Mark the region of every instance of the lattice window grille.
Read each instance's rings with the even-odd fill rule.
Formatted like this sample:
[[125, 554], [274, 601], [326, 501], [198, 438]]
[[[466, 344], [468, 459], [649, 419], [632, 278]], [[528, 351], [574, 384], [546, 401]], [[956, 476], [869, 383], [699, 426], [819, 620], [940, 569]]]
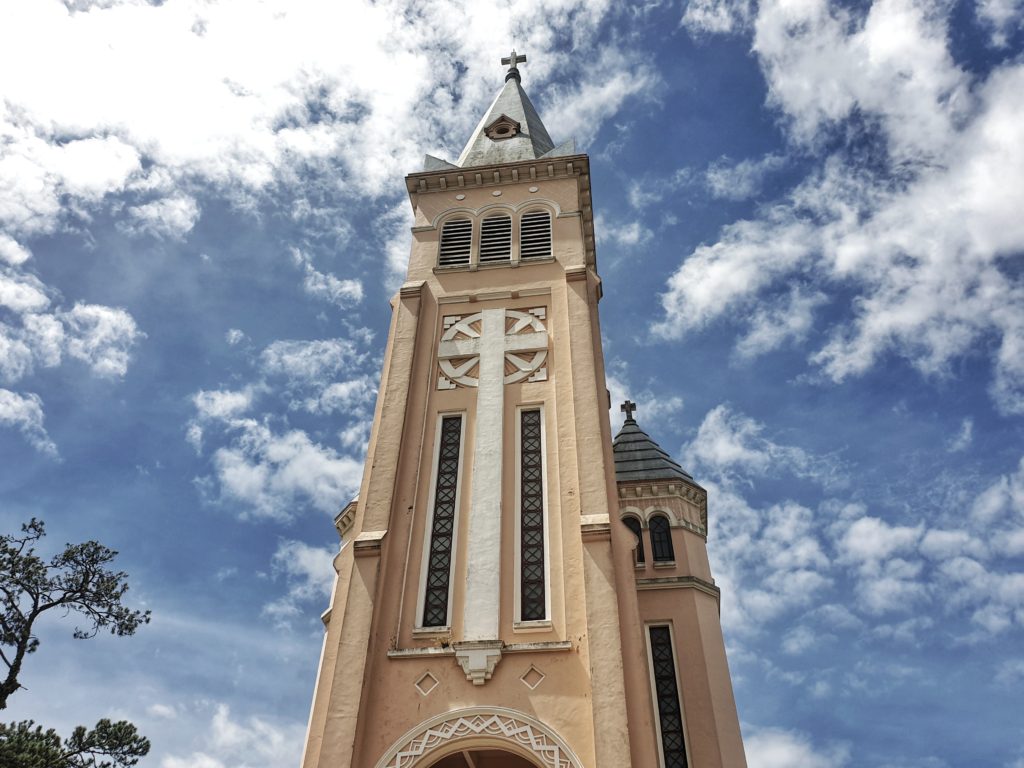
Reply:
[[534, 211], [523, 214], [520, 221], [520, 258], [525, 260], [530, 259], [551, 257], [552, 252], [551, 215], [546, 211]]
[[544, 620], [546, 615], [545, 553], [542, 437], [541, 410], [522, 410], [520, 418], [520, 462], [520, 617], [522, 621]]
[[511, 238], [512, 226], [511, 217], [504, 215], [486, 217], [482, 222], [479, 260], [481, 264], [505, 261], [509, 261], [511, 257]]
[[468, 219], [454, 219], [446, 222], [442, 228], [440, 244], [439, 266], [447, 266], [468, 265], [470, 261], [472, 234], [472, 221]]
[[636, 538], [634, 553], [634, 560], [636, 564], [641, 565], [645, 563], [645, 554], [642, 536], [642, 530], [640, 522], [636, 518], [630, 517], [624, 517], [623, 522], [628, 529], [633, 533]]
[[669, 626], [653, 626], [649, 628], [652, 666], [658, 709], [663, 756], [665, 768], [687, 768], [685, 741], [671, 634]]
[[667, 518], [661, 515], [657, 515], [650, 518], [649, 525], [652, 553], [655, 562], [669, 562], [674, 561], [674, 550], [671, 537], [670, 524]]
[[442, 419], [430, 543], [428, 559], [423, 616], [423, 627], [447, 626], [452, 550], [454, 531], [462, 425], [462, 416], [447, 416]]

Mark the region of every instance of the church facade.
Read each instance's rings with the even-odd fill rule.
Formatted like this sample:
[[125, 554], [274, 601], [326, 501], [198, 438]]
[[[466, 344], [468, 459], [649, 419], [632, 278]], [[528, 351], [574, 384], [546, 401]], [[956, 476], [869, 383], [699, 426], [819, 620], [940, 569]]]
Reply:
[[526, 59], [511, 53], [504, 85], [456, 163], [428, 157], [424, 169], [405, 178], [415, 217], [407, 278], [396, 296], [361, 492], [335, 519], [342, 538], [308, 731], [302, 768], [743, 768], [745, 760], [719, 619], [719, 592], [710, 573], [706, 549], [707, 493], [640, 428], [627, 401], [622, 429], [612, 440], [598, 313], [602, 290], [596, 267], [589, 161], [570, 141], [555, 145], [522, 87], [518, 65]]

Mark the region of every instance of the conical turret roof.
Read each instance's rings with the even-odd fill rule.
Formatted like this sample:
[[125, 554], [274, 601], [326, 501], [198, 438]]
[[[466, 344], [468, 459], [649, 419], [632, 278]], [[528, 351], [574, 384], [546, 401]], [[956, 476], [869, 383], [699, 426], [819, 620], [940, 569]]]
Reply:
[[[508, 79], [477, 127], [456, 163], [461, 167], [496, 164], [539, 158], [553, 149], [554, 145], [538, 113], [516, 77]], [[503, 118], [517, 124], [510, 138], [490, 138], [488, 129]]]
[[502, 59], [502, 64], [511, 64], [504, 85], [474, 131], [456, 163], [429, 155], [425, 157], [424, 170], [433, 171], [489, 165], [496, 165], [576, 154], [575, 139], [570, 139], [555, 147], [538, 113], [521, 85], [521, 79], [517, 64], [526, 61], [526, 56], [517, 56], [514, 51], [511, 57]]
[[675, 480], [680, 479], [695, 484], [692, 476], [688, 473], [639, 427], [635, 419], [628, 417], [613, 442], [614, 461], [617, 481]]

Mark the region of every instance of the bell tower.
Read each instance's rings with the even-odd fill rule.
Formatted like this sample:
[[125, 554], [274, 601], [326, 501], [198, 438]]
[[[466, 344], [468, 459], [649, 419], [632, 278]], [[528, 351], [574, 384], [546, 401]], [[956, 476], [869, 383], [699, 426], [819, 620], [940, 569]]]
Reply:
[[343, 544], [334, 561], [336, 573], [303, 760], [303, 768], [614, 768], [743, 767], [745, 761], [718, 616], [719, 593], [709, 572], [706, 550], [707, 508], [705, 491], [640, 429], [627, 402], [625, 424], [612, 444], [598, 314], [602, 286], [596, 270], [589, 160], [570, 140], [556, 146], [522, 87], [519, 67], [527, 58], [512, 50], [504, 84], [455, 163], [427, 156], [423, 170], [405, 177], [415, 218], [407, 277], [396, 296], [360, 495], [335, 518]]

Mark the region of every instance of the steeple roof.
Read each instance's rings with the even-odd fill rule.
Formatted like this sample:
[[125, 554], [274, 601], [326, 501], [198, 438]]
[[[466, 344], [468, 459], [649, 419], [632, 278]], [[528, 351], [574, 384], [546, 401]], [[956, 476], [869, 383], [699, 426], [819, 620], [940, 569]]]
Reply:
[[641, 429], [630, 412], [621, 429], [614, 439], [613, 444], [614, 461], [617, 481], [676, 480], [680, 479], [695, 484], [692, 476], [687, 472]]
[[542, 121], [539, 114], [521, 85], [517, 63], [525, 62], [526, 56], [516, 56], [514, 50], [512, 56], [501, 60], [503, 64], [510, 64], [504, 85], [476, 128], [455, 164], [427, 155], [423, 170], [439, 170], [450, 168], [500, 164], [575, 154], [575, 139], [570, 139], [556, 147]]

